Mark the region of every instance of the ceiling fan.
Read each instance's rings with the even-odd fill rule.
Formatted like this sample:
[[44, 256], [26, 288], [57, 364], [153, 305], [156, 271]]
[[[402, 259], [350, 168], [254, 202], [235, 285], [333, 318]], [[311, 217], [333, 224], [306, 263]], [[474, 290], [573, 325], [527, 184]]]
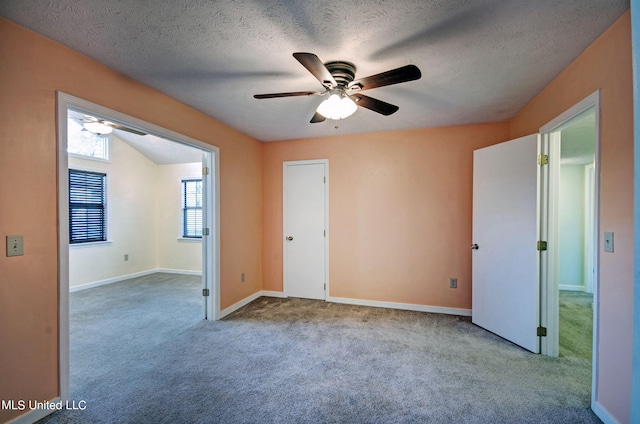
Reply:
[[113, 129], [116, 129], [143, 136], [148, 134], [147, 133], [103, 119], [70, 110], [68, 113], [69, 118], [70, 118], [87, 130], [97, 134], [107, 134], [111, 133]]
[[330, 93], [329, 98], [321, 103], [310, 122], [315, 123], [321, 122], [327, 119], [343, 119], [354, 113], [358, 106], [366, 108], [383, 115], [390, 115], [396, 112], [400, 107], [362, 94], [360, 93], [366, 90], [416, 80], [421, 77], [421, 71], [414, 65], [408, 65], [395, 69], [355, 80], [356, 67], [353, 63], [342, 61], [333, 61], [324, 63], [313, 53], [298, 52], [292, 55], [324, 86], [325, 91], [306, 91], [263, 94], [256, 94], [253, 98], [260, 99], [300, 96], [320, 96]]

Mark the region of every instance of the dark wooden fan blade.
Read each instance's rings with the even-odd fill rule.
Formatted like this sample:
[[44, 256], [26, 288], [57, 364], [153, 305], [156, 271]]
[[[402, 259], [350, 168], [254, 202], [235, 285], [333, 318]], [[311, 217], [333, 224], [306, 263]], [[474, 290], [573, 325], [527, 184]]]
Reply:
[[400, 108], [397, 106], [389, 103], [367, 96], [360, 94], [353, 94], [349, 97], [355, 101], [356, 105], [366, 108], [386, 116], [390, 115], [396, 112]]
[[313, 91], [303, 91], [299, 92], [288, 92], [280, 93], [262, 94], [258, 94], [254, 95], [254, 98], [259, 99], [277, 98], [282, 97], [304, 96], [321, 95], [321, 92]]
[[374, 88], [416, 80], [421, 77], [421, 71], [414, 65], [406, 65], [406, 66], [378, 74], [362, 78], [351, 82], [347, 90], [349, 94], [353, 92], [367, 90]]
[[310, 123], [316, 123], [325, 121], [326, 119], [325, 117], [317, 112], [316, 112], [310, 121]]
[[131, 128], [121, 125], [115, 124], [117, 125], [113, 125], [114, 129], [116, 129], [124, 131], [143, 136], [147, 135], [147, 133]]
[[317, 79], [322, 85], [328, 88], [332, 88], [337, 86], [337, 83], [329, 71], [318, 57], [314, 54], [310, 53], [299, 52], [292, 55]]

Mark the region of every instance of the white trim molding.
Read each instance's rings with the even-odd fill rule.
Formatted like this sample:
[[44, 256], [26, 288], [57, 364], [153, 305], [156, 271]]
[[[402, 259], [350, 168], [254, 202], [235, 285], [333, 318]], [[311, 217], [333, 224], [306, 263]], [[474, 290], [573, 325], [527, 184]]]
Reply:
[[540, 133], [548, 133], [562, 129], [568, 123], [583, 113], [595, 107], [597, 115], [596, 119], [596, 123], [599, 124], [600, 102], [600, 89], [598, 89], [547, 123], [538, 129]]
[[[551, 144], [550, 148], [556, 154], [550, 156], [550, 168], [553, 168], [553, 174], [550, 178], [555, 181], [559, 178], [560, 139], [557, 134], [575, 119], [580, 117], [587, 113], [595, 113], [595, 139], [593, 204], [593, 229], [594, 233], [593, 244], [593, 297], [594, 312], [593, 319], [592, 363], [591, 408], [603, 421], [608, 422], [601, 416], [598, 410], [609, 416], [597, 402], [598, 396], [598, 379], [599, 309], [599, 298], [600, 220], [600, 173], [601, 117], [600, 88], [574, 105], [540, 128], [544, 138]], [[559, 288], [556, 276], [559, 268], [559, 256], [557, 246], [558, 235], [559, 231], [556, 219], [549, 219], [550, 224], [544, 230], [543, 237], [550, 241], [548, 253], [550, 266], [543, 277], [541, 290], [546, 296], [548, 302], [541, 304], [542, 325], [547, 327], [547, 337], [542, 338], [541, 350], [544, 355], [557, 356], [559, 343]], [[549, 213], [557, 213], [557, 204], [550, 207]], [[557, 201], [558, 192], [554, 192], [552, 201]], [[558, 185], [554, 181], [551, 185]]]
[[473, 312], [469, 309], [453, 308], [425, 305], [401, 303], [382, 301], [376, 301], [350, 298], [328, 297], [327, 301], [335, 303], [340, 303], [354, 305], [373, 307], [394, 309], [430, 313], [464, 316], [471, 316]]
[[187, 275], [198, 276], [202, 276], [202, 271], [186, 270], [176, 269], [159, 268], [152, 270], [152, 272], [157, 273], [165, 273], [176, 274]]
[[[418, 312], [433, 313], [462, 316], [471, 316], [473, 312], [469, 309], [454, 308], [424, 305], [379, 301], [334, 297], [328, 297], [326, 301], [330, 302], [353, 305], [392, 309], [414, 311]], [[284, 292], [270, 291], [259, 291], [239, 301], [227, 308], [221, 311], [221, 318], [230, 314], [260, 297], [264, 297], [287, 298]]]
[[[7, 422], [7, 424], [31, 424], [36, 422], [55, 412], [55, 410], [47, 409], [40, 409], [30, 409], [23, 414]], [[56, 404], [62, 401], [59, 396], [49, 401], [50, 404]]]
[[616, 420], [615, 420], [609, 412], [601, 405], [597, 402], [592, 402], [592, 409], [596, 416], [605, 424], [621, 424]]
[[232, 313], [255, 300], [261, 297], [287, 298], [287, 296], [282, 292], [272, 291], [268, 291], [262, 290], [251, 295], [245, 298], [226, 308], [220, 312], [220, 319]]
[[559, 286], [559, 290], [564, 291], [569, 291], [586, 292], [586, 290], [584, 286], [572, 285], [566, 285], [560, 284]]
[[164, 273], [188, 275], [199, 276], [203, 275], [201, 271], [196, 271], [172, 269], [156, 268], [158, 269], [153, 269], [120, 276], [88, 283], [72, 286], [69, 287], [69, 293], [71, 293], [105, 285], [111, 284], [127, 280], [133, 278], [149, 275], [156, 273]]
[[220, 311], [220, 315], [219, 318], [223, 318], [255, 300], [262, 296], [262, 290], [251, 295]]
[[263, 290], [261, 293], [261, 296], [269, 297], [282, 298], [286, 298], [286, 296], [283, 292], [271, 291], [267, 291]]

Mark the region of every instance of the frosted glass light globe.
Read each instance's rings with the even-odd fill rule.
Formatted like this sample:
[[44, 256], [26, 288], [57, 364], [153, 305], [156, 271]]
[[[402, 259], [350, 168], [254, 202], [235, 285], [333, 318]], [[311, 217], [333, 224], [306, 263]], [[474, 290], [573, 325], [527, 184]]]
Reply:
[[338, 94], [332, 93], [329, 98], [321, 103], [317, 109], [317, 112], [326, 118], [336, 120], [340, 120], [352, 115], [357, 109], [357, 104], [347, 96], [341, 96]]

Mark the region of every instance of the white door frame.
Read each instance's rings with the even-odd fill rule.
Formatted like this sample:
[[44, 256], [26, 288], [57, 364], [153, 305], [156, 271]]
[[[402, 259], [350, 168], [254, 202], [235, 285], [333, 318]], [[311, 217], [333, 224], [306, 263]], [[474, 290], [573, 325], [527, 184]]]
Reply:
[[596, 205], [595, 190], [595, 164], [589, 164], [585, 166], [585, 209], [586, 215], [584, 232], [585, 236], [585, 244], [584, 248], [585, 256], [585, 279], [584, 290], [588, 293], [594, 294], [594, 281], [595, 277], [594, 272], [595, 271], [594, 262], [596, 255], [594, 252], [597, 248], [596, 240], [597, 234], [595, 223], [595, 209]]
[[321, 164], [325, 166], [325, 186], [324, 195], [325, 197], [324, 202], [325, 208], [324, 213], [326, 234], [325, 237], [325, 259], [324, 263], [325, 273], [325, 289], [324, 296], [326, 301], [329, 297], [329, 234], [329, 159], [318, 159], [316, 160], [284, 161], [283, 164], [283, 232], [282, 236], [283, 262], [283, 288], [284, 296], [288, 297], [288, 283], [286, 278], [287, 262], [286, 236], [287, 224], [286, 201], [287, 197], [286, 170], [286, 166]]
[[207, 203], [203, 215], [203, 220], [210, 229], [210, 237], [203, 237], [203, 287], [210, 290], [211, 295], [205, 299], [203, 307], [206, 319], [215, 320], [220, 318], [220, 262], [219, 179], [219, 148], [150, 123], [59, 91], [56, 96], [57, 106], [57, 125], [58, 217], [58, 273], [59, 293], [58, 308], [59, 330], [59, 382], [60, 398], [64, 401], [69, 400], [70, 388], [69, 335], [69, 253], [68, 192], [67, 118], [67, 112], [69, 108], [106, 118], [110, 121], [140, 130], [172, 141], [201, 149], [205, 152], [203, 161], [209, 165], [209, 175], [203, 177]]
[[[595, 148], [594, 171], [594, 236], [593, 242], [595, 246], [593, 262], [594, 268], [593, 289], [594, 301], [592, 364], [592, 410], [595, 406], [598, 370], [597, 352], [599, 325], [598, 321], [599, 311], [599, 217], [600, 182], [600, 91], [599, 89], [540, 128], [544, 140], [548, 143], [550, 151], [549, 164], [550, 183], [549, 188], [549, 206], [548, 213], [557, 217], [558, 201], [558, 187], [560, 163], [560, 148], [559, 137], [554, 134], [565, 126], [576, 117], [588, 111], [595, 111]], [[541, 303], [541, 312], [542, 326], [547, 327], [547, 337], [542, 338], [541, 353], [550, 356], [558, 356], [559, 330], [559, 284], [557, 280], [559, 261], [559, 252], [558, 245], [559, 235], [557, 219], [551, 219], [547, 216], [546, 223], [542, 229], [542, 236], [548, 240], [548, 268], [542, 275], [541, 288], [543, 299]]]

